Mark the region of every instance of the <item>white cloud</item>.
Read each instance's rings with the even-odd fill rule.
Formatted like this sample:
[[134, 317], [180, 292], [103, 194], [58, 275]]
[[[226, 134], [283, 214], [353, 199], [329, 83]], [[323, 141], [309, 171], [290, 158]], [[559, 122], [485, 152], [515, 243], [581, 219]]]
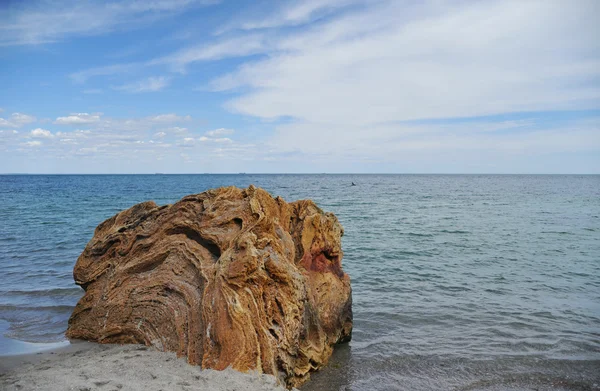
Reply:
[[40, 128], [36, 128], [30, 132], [30, 134], [32, 137], [43, 138], [50, 138], [54, 137], [52, 133], [48, 130], [47, 130]]
[[73, 113], [68, 116], [64, 117], [58, 117], [54, 122], [55, 124], [64, 125], [70, 125], [89, 124], [94, 123], [99, 121], [102, 114], [100, 113], [95, 113], [91, 114], [85, 113]]
[[179, 146], [184, 147], [193, 147], [195, 144], [195, 139], [191, 137], [186, 137], [178, 143]]
[[56, 137], [62, 137], [65, 139], [60, 139], [61, 142], [65, 142], [69, 143], [70, 140], [77, 140], [82, 141], [90, 136], [92, 132], [89, 130], [81, 130], [79, 129], [74, 131], [68, 132], [62, 132], [60, 131], [56, 133]]
[[197, 140], [203, 143], [233, 143], [232, 139], [225, 137], [217, 137], [219, 136], [233, 134], [235, 130], [226, 128], [217, 129], [205, 132], [205, 135], [198, 138]]
[[209, 131], [208, 130], [205, 134], [206, 136], [213, 137], [221, 135], [227, 135], [235, 133], [233, 129], [221, 128], [213, 130]]
[[[294, 123], [278, 126], [275, 136], [269, 141], [268, 148], [282, 154], [295, 153], [306, 158], [341, 161], [371, 160], [380, 163], [392, 163], [398, 166], [404, 165], [409, 172], [418, 167], [431, 173], [430, 165], [440, 172], [453, 171], [439, 162], [462, 162], [478, 169], [474, 171], [485, 172], [485, 165], [490, 162], [508, 161], [517, 155], [534, 157], [563, 152], [600, 151], [600, 140], [597, 135], [600, 128], [600, 116], [589, 120], [571, 122], [567, 124], [553, 125], [538, 122], [533, 119], [526, 125], [519, 121], [457, 121], [453, 123], [411, 124], [345, 125]], [[464, 165], [455, 172], [466, 172]], [[506, 168], [509, 163], [502, 163]]]
[[75, 153], [78, 155], [89, 155], [89, 156], [93, 155], [99, 151], [98, 147], [85, 147], [78, 149]]
[[[24, 142], [31, 138], [44, 139], [53, 139], [53, 147], [57, 148], [61, 145], [65, 146], [81, 144], [83, 148], [97, 147], [99, 151], [109, 148], [124, 148], [132, 144], [145, 145], [147, 140], [151, 137], [161, 138], [170, 135], [164, 127], [173, 124], [192, 121], [192, 117], [188, 115], [179, 115], [175, 113], [170, 113], [138, 118], [116, 118], [106, 117], [99, 113], [73, 113], [68, 116], [56, 118], [55, 124], [64, 125], [86, 125], [87, 129], [78, 129], [66, 131], [62, 130], [54, 133], [49, 130], [41, 128], [36, 128], [17, 138], [11, 139], [5, 138], [7, 146], [11, 142]], [[175, 134], [184, 134], [188, 129], [175, 126], [169, 129]], [[153, 144], [161, 144], [159, 148], [168, 148], [170, 144], [156, 142]], [[15, 130], [3, 131], [3, 136], [9, 132], [16, 135], [19, 133]], [[76, 152], [72, 150], [64, 153]]]
[[198, 138], [198, 141], [203, 142], [222, 143], [233, 143], [233, 140], [229, 138], [210, 138], [203, 136], [202, 136]]
[[[149, 118], [150, 121], [160, 123], [170, 123], [190, 121], [191, 117], [190, 115], [182, 116], [172, 113], [164, 114], [154, 116]], [[187, 130], [186, 128], [172, 127], [173, 131], [178, 132]]]
[[92, 68], [70, 74], [69, 76], [74, 82], [79, 83], [85, 83], [89, 79], [93, 77], [100, 76], [108, 76], [116, 74], [126, 73], [130, 73], [134, 71], [140, 64], [131, 63], [133, 64], [117, 64]]
[[13, 113], [8, 119], [0, 118], [0, 127], [20, 127], [26, 124], [28, 124], [36, 121], [36, 117], [30, 115], [19, 113]]
[[[85, 125], [85, 129], [61, 129], [56, 132], [44, 129], [34, 129], [14, 135], [6, 128], [0, 136], [0, 161], [7, 171], [22, 172], [42, 172], [49, 167], [62, 167], [59, 172], [121, 172], [125, 170], [137, 172], [169, 172], [178, 171], [178, 168], [165, 168], [174, 161], [180, 163], [179, 154], [183, 149], [194, 150], [199, 142], [184, 128], [175, 125], [189, 122], [195, 126], [191, 116], [174, 113], [163, 113], [144, 117], [115, 118], [103, 114], [99, 120]], [[208, 162], [208, 157], [211, 152], [211, 148], [205, 148], [203, 157], [190, 153], [194, 161]], [[23, 154], [35, 152], [35, 165]], [[114, 165], [114, 161], [128, 161], [127, 167]], [[166, 165], [151, 165], [158, 160]], [[164, 142], [173, 138], [177, 142]], [[211, 144], [215, 146], [232, 144]]]
[[479, 116], [509, 112], [600, 108], [600, 87], [591, 81], [600, 78], [600, 43], [595, 37], [600, 35], [595, 2], [580, 1], [576, 7], [553, 1], [494, 1], [490, 2], [461, 2], [450, 6], [442, 2], [387, 2], [370, 6], [367, 11], [347, 13], [301, 31], [275, 38], [266, 58], [245, 64], [236, 71], [212, 81], [215, 91], [243, 87], [241, 96], [230, 101], [228, 107], [234, 112], [266, 119], [290, 117], [311, 126], [330, 124], [337, 126], [364, 126], [416, 119]]
[[11, 117], [11, 121], [18, 124], [22, 125], [27, 124], [33, 122], [37, 119], [33, 116], [28, 115], [20, 113], [13, 113]]
[[99, 113], [87, 114], [89, 113], [73, 113], [66, 117], [58, 117], [54, 123], [62, 125], [85, 125], [90, 129], [80, 130], [76, 130], [75, 133], [89, 134], [90, 131], [99, 132], [113, 132], [122, 133], [124, 137], [137, 132], [151, 131], [151, 134], [162, 131], [168, 134], [170, 132], [181, 134], [185, 133], [188, 129], [175, 126], [166, 128], [166, 126], [192, 121], [191, 115], [179, 115], [175, 113], [162, 114], [139, 118], [116, 118], [106, 117]]
[[175, 71], [184, 72], [187, 65], [195, 62], [206, 61], [211, 61], [234, 57], [246, 56], [262, 52], [267, 48], [266, 40], [263, 35], [256, 34], [226, 39], [213, 43], [206, 44], [184, 49], [166, 56], [148, 62], [147, 65], [170, 65]]
[[[274, 3], [277, 4], [283, 4], [270, 13], [263, 9], [257, 10], [260, 16], [253, 20], [232, 22], [217, 32], [219, 33], [233, 29], [251, 30], [277, 27], [291, 25], [299, 25], [314, 20], [314, 17], [323, 16], [333, 11], [354, 3], [360, 3], [360, 1], [354, 0], [307, 0], [303, 1], [296, 1], [289, 3]], [[268, 3], [269, 8], [273, 8], [273, 3]]]
[[[188, 132], [188, 130], [187, 128], [179, 127], [171, 127], [166, 129], [169, 132], [180, 134]], [[189, 120], [189, 116], [187, 116], [185, 120]]]
[[158, 20], [184, 11], [195, 4], [211, 4], [216, 1], [172, 0], [161, 0], [128, 2], [124, 3], [68, 0], [60, 2], [36, 3], [31, 4], [18, 2], [6, 5], [7, 10], [0, 15], [0, 26], [2, 26], [2, 35], [0, 35], [0, 46], [7, 45], [26, 45], [56, 42], [70, 37], [102, 34], [117, 30], [127, 30], [147, 25]]
[[130, 93], [134, 93], [153, 92], [159, 91], [168, 86], [170, 82], [170, 78], [165, 77], [161, 76], [162, 77], [149, 77], [145, 79], [119, 86], [112, 87], [113, 89]]
[[103, 90], [101, 89], [88, 89], [81, 91], [85, 94], [99, 94], [103, 93]]

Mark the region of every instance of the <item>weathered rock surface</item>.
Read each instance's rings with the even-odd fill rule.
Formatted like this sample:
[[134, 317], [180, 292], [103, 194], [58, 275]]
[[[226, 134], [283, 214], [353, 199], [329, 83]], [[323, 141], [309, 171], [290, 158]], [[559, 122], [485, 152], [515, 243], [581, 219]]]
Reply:
[[310, 372], [326, 364], [334, 344], [350, 340], [352, 327], [350, 278], [341, 269], [343, 229], [334, 214], [322, 212], [312, 201], [286, 202], [279, 197], [273, 198], [264, 190], [252, 186], [244, 190], [233, 187], [221, 188], [185, 197], [177, 203], [160, 207], [153, 202], [143, 202], [101, 223], [75, 265], [73, 278], [86, 291], [69, 319], [67, 337], [107, 343], [141, 343], [187, 356], [189, 362], [203, 367], [221, 370], [230, 366], [240, 371], [255, 370], [276, 376], [288, 386], [296, 386], [307, 380]]

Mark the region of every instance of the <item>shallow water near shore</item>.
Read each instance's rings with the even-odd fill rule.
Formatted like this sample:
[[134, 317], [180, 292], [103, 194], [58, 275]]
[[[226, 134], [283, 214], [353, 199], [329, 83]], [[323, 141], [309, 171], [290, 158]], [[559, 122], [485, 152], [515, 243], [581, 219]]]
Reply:
[[526, 175], [251, 175], [0, 176], [0, 321], [4, 338], [33, 343], [63, 342], [68, 317], [83, 291], [73, 283], [72, 268], [98, 223], [139, 202], [153, 200], [159, 204], [173, 203], [183, 196], [222, 186], [259, 186], [289, 201], [311, 198], [323, 209], [335, 213], [345, 229], [343, 268], [352, 278], [355, 323], [352, 343], [338, 347], [328, 367], [316, 374], [303, 390], [479, 389], [483, 390], [550, 389], [600, 389], [600, 176]]

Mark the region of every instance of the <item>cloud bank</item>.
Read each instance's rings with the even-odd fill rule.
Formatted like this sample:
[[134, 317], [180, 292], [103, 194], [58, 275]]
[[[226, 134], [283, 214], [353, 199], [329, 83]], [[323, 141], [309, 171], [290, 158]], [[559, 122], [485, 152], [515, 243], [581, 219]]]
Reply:
[[[392, 1], [388, 0], [303, 0], [291, 2], [254, 2], [205, 20], [211, 29], [195, 34], [193, 29], [172, 30], [173, 35], [120, 63], [97, 64], [67, 71], [62, 76], [89, 101], [136, 94], [134, 103], [126, 109], [135, 113], [138, 106], [152, 110], [136, 116], [95, 113], [102, 105], [54, 114], [53, 127], [17, 110], [39, 115], [22, 102], [0, 117], [4, 150], [25, 152], [33, 147], [46, 152], [61, 151], [95, 158], [121, 153], [142, 157], [153, 171], [163, 171], [160, 166], [210, 171], [201, 167], [247, 171], [514, 172], [560, 172], [566, 159], [575, 172], [598, 172], [591, 166], [600, 162], [600, 3], [593, 0]], [[5, 16], [0, 45], [40, 45], [99, 35], [116, 35], [125, 30], [160, 25], [167, 18], [209, 8], [207, 2], [161, 1], [120, 4], [91, 2], [63, 3], [45, 12], [29, 5], [15, 5]], [[187, 108], [195, 106], [194, 117], [166, 109], [167, 114], [153, 114], [175, 97]], [[34, 24], [61, 17], [78, 21], [36, 29]], [[199, 126], [199, 116], [211, 117], [208, 124]]]

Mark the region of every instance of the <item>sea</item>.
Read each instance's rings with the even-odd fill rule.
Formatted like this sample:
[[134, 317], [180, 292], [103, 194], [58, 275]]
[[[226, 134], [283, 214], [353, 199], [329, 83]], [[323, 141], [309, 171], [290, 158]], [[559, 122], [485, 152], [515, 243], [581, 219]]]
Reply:
[[83, 292], [72, 280], [73, 266], [99, 223], [138, 202], [153, 200], [160, 205], [176, 202], [181, 197], [221, 186], [258, 186], [289, 201], [312, 198], [322, 209], [335, 213], [344, 227], [342, 268], [352, 277], [354, 326], [352, 342], [337, 346], [328, 366], [316, 373], [301, 390], [600, 390], [600, 175], [256, 175], [156, 175], [0, 175], [0, 356], [22, 353], [69, 344], [64, 335], [70, 313]]

